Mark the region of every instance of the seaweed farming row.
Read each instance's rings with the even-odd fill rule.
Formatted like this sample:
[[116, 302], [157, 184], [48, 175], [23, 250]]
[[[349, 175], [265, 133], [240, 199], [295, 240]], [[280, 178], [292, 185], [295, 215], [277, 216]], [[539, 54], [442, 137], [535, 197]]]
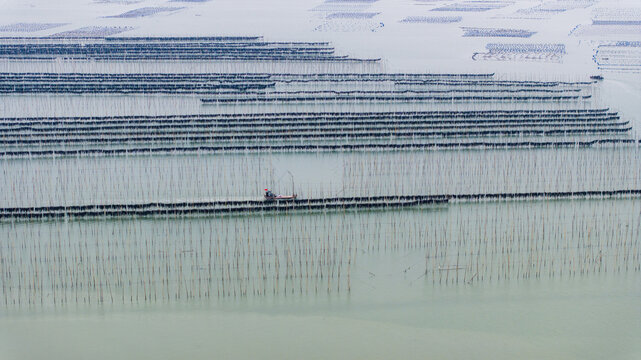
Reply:
[[[284, 216], [242, 216], [211, 219], [189, 218], [144, 221], [131, 219], [63, 222], [0, 223], [2, 261], [0, 265], [1, 301], [5, 307], [43, 307], [77, 305], [171, 303], [200, 299], [244, 298], [320, 294], [363, 294], [380, 275], [406, 285], [461, 286], [533, 279], [568, 279], [607, 274], [634, 274], [641, 271], [639, 200], [615, 200], [455, 204], [430, 211], [403, 210], [391, 212], [367, 211]], [[372, 265], [381, 253], [394, 258], [402, 254], [405, 266], [386, 269]]]
[[419, 80], [409, 79], [409, 80], [396, 81], [396, 85], [437, 85], [460, 86], [486, 86], [509, 87], [519, 86], [524, 88], [535, 87], [556, 87], [566, 85], [576, 86], [592, 84], [595, 81], [556, 81], [510, 80], [498, 80], [488, 79], [470, 80], [466, 79], [460, 80], [439, 80], [435, 79], [423, 80]]
[[498, 9], [512, 5], [512, 2], [484, 1], [463, 1], [444, 5], [432, 9], [429, 11], [452, 12], [482, 12], [491, 10]]
[[[415, 151], [420, 150], [507, 149], [577, 148], [586, 148], [600, 146], [641, 146], [641, 140], [613, 138], [599, 139], [582, 141], [578, 140], [540, 141], [531, 140], [523, 141], [471, 141], [439, 142], [380, 143], [297, 144], [281, 145], [225, 145], [217, 146], [203, 145], [181, 146], [125, 147], [93, 148], [87, 147], [75, 149], [50, 149], [6, 150], [0, 151], [0, 158], [68, 157], [89, 156], [123, 156], [146, 155], [213, 154], [254, 153], [307, 152], [340, 152], [363, 151]], [[582, 135], [591, 134], [588, 132], [581, 131], [573, 133]], [[617, 130], [616, 134], [628, 130]]]
[[0, 38], [0, 58], [15, 60], [54, 60], [58, 59], [88, 61], [159, 61], [163, 60], [182, 61], [230, 60], [237, 61], [345, 61], [376, 61], [380, 59], [358, 59], [334, 54], [334, 49], [328, 43], [310, 42], [271, 42], [248, 38], [230, 39], [186, 38], [169, 38], [139, 39], [133, 42], [131, 38], [122, 39], [114, 38], [107, 40], [102, 38], [67, 39], [55, 43], [46, 38], [42, 41], [38, 38]]
[[535, 131], [542, 129], [581, 129], [592, 130], [612, 128], [625, 128], [630, 122], [621, 120], [617, 113], [584, 114], [584, 116], [576, 116], [544, 114], [516, 115], [494, 114], [480, 114], [473, 118], [465, 118], [457, 114], [436, 116], [427, 114], [391, 113], [369, 116], [368, 114], [348, 113], [337, 114], [331, 117], [305, 115], [274, 117], [281, 114], [268, 114], [263, 118], [242, 116], [219, 118], [215, 116], [184, 117], [178, 116], [141, 119], [136, 117], [128, 117], [117, 119], [56, 118], [40, 119], [35, 118], [11, 119], [0, 119], [0, 140], [8, 141], [12, 139], [32, 140], [62, 137], [69, 141], [74, 137], [101, 136], [105, 141], [111, 137], [145, 135], [165, 136], [167, 140], [178, 139], [186, 135], [203, 136], [208, 135], [214, 137], [224, 135], [231, 136], [306, 134], [332, 134], [336, 135], [353, 133], [357, 134], [373, 131], [463, 130], [504, 129], [516, 128]]
[[250, 89], [259, 90], [263, 90], [274, 86], [274, 83], [268, 82], [221, 82], [217, 81], [212, 83], [193, 83], [191, 84], [171, 82], [146, 82], [138, 84], [134, 83], [118, 84], [113, 84], [97, 82], [93, 83], [62, 83], [58, 82], [45, 84], [43, 83], [24, 83], [20, 84], [16, 83], [12, 84], [8, 83], [0, 84], [0, 93], [7, 94], [34, 94], [38, 93], [51, 94], [57, 93], [78, 94], [82, 95], [85, 94], [205, 94], [226, 91], [242, 91]]
[[604, 70], [618, 71], [641, 72], [641, 41], [618, 41], [616, 42], [605, 42], [596, 47], [593, 57], [593, 61], [597, 64], [598, 68]]
[[[379, 82], [379, 86], [390, 86], [389, 82], [414, 81], [423, 81], [443, 79], [460, 79], [448, 81], [455, 85], [464, 79], [486, 78], [481, 74], [332, 74], [304, 74], [226, 73], [172, 74], [127, 74], [121, 73], [103, 74], [81, 73], [58, 74], [54, 73], [0, 73], [0, 93], [13, 94], [40, 93], [101, 94], [204, 94], [233, 91], [237, 92], [254, 91], [263, 91], [274, 88], [278, 84], [297, 84], [310, 85], [343, 82], [366, 85]], [[472, 81], [464, 85], [474, 86]], [[443, 85], [438, 82], [433, 85]]]
[[537, 32], [534, 31], [519, 29], [490, 28], [461, 27], [464, 32], [463, 37], [506, 37], [525, 38], [529, 38]]
[[[245, 73], [236, 72], [232, 73], [93, 73], [54, 73], [36, 72], [24, 73], [9, 72], [0, 74], [2, 81], [127, 81], [150, 80], [199, 81], [224, 80], [258, 80], [280, 82], [311, 82], [316, 81], [329, 82], [362, 81], [435, 81], [440, 79], [452, 81], [465, 80], [470, 82], [481, 81], [481, 86], [492, 79], [495, 73], [280, 73], [276, 72], [264, 73], [257, 72]], [[588, 84], [592, 82], [565, 82], [513, 81], [499, 81], [498, 84], [542, 84], [552, 86], [560, 84]]]
[[356, 128], [352, 127], [323, 129], [318, 128], [290, 130], [286, 129], [270, 129], [266, 130], [256, 129], [235, 130], [211, 133], [207, 132], [199, 134], [194, 131], [163, 133], [162, 134], [146, 132], [110, 135], [107, 139], [104, 134], [78, 134], [71, 138], [69, 133], [51, 133], [28, 136], [20, 135], [6, 135], [0, 138], [0, 145], [16, 145], [89, 144], [155, 143], [178, 142], [197, 143], [208, 142], [269, 141], [280, 141], [326, 139], [353, 139], [394, 138], [419, 138], [423, 139], [436, 138], [508, 137], [592, 135], [625, 134], [632, 129], [624, 123], [616, 123], [597, 126], [576, 124], [569, 126], [563, 124], [554, 126], [547, 125], [537, 128], [526, 125], [527, 128], [507, 129], [502, 125], [489, 129], [476, 125], [465, 128], [458, 126], [437, 129], [420, 126], [414, 127], [373, 129], [369, 127]]
[[473, 53], [472, 60], [520, 61], [534, 61], [557, 62], [561, 61], [566, 52], [564, 44], [512, 44], [490, 43], [486, 45], [487, 53]]
[[52, 29], [58, 27], [65, 25], [68, 25], [68, 23], [12, 23], [14, 24], [4, 25], [0, 26], [0, 32], [30, 32], [46, 30]]
[[151, 203], [143, 204], [109, 204], [11, 208], [0, 208], [0, 220], [15, 220], [87, 218], [99, 217], [104, 218], [133, 216], [138, 217], [153, 217], [235, 214], [258, 214], [270, 212], [319, 211], [340, 211], [354, 209], [382, 209], [441, 204], [445, 204], [451, 201], [461, 202], [482, 201], [573, 199], [601, 199], [641, 197], [641, 189], [637, 190], [588, 191], [572, 192], [553, 192], [477, 194], [419, 195], [403, 195], [364, 197], [311, 198], [305, 199], [225, 201], [201, 202]]
[[450, 119], [481, 120], [529, 120], [545, 119], [570, 121], [577, 119], [609, 120], [613, 118], [619, 119], [618, 113], [606, 108], [565, 108], [561, 109], [527, 109], [507, 110], [503, 109], [489, 110], [444, 110], [392, 112], [388, 111], [348, 112], [326, 111], [302, 112], [234, 113], [189, 114], [167, 115], [100, 116], [63, 116], [29, 117], [10, 117], [0, 118], [0, 124], [6, 126], [50, 125], [98, 125], [125, 124], [180, 123], [198, 122], [205, 123], [215, 123], [220, 126], [227, 124], [250, 121], [256, 123], [302, 122], [306, 123], [310, 121], [328, 123], [338, 122], [342, 120], [395, 120], [440, 119], [444, 121]]
[[[385, 74], [367, 73], [310, 73], [306, 74], [284, 73], [25, 73], [5, 72], [0, 74], [0, 93], [7, 94], [227, 94], [235, 94], [230, 98], [203, 99], [207, 102], [230, 102], [236, 98], [236, 102], [357, 101], [432, 100], [453, 99], [476, 100], [473, 95], [496, 92], [495, 100], [509, 100], [513, 97], [530, 100], [563, 100], [589, 98], [591, 81], [564, 82], [560, 81], [525, 81], [492, 79], [494, 74], [466, 74], [396, 73]], [[505, 95], [518, 94], [510, 97]]]
[[144, 7], [125, 12], [118, 15], [107, 16], [113, 18], [133, 18], [150, 16], [156, 14], [164, 12], [173, 12], [178, 11], [184, 9], [184, 7]]
[[[116, 37], [94, 36], [90, 36], [86, 37], [74, 37], [70, 40], [80, 41], [78, 40], [87, 40], [94, 41], [99, 40], [107, 42], [111, 41], [122, 42], [133, 42], [170, 41], [194, 41], [217, 42], [229, 42], [258, 41], [264, 38], [261, 36], [203, 36], [151, 37], [137, 36], [133, 37], [121, 36]], [[8, 41], [11, 40], [20, 43], [20, 41], [26, 42], [49, 43], [58, 43], [63, 39], [56, 36], [32, 36], [6, 37], [0, 37], [0, 40]]]
[[401, 23], [418, 24], [422, 23], [433, 24], [441, 24], [454, 23], [461, 22], [462, 18], [461, 16], [408, 16], [398, 21]]
[[[390, 93], [362, 94], [358, 93], [352, 94], [303, 95], [294, 94], [290, 95], [267, 95], [249, 96], [245, 95], [235, 96], [220, 96], [213, 98], [205, 98], [200, 100], [204, 103], [215, 103], [220, 104], [227, 103], [262, 103], [313, 102], [339, 102], [343, 101], [358, 102], [397, 102], [420, 101], [559, 101], [589, 99], [592, 95], [505, 95], [501, 96], [483, 95], [455, 95], [455, 91], [448, 95], [427, 95], [411, 93], [403, 93], [394, 92]], [[475, 91], [464, 91], [468, 93]]]
[[[602, 108], [578, 109], [557, 110], [534, 109], [530, 110], [446, 111], [410, 112], [372, 112], [217, 114], [171, 115], [163, 116], [8, 118], [0, 118], [0, 144], [7, 146], [36, 146], [81, 145], [83, 149], [36, 149], [32, 152], [21, 149], [8, 149], [1, 156], [70, 155], [103, 154], [129, 153], [124, 149], [91, 149], [86, 146], [101, 144], [105, 145], [132, 144], [141, 148], [130, 151], [146, 153], [203, 151], [207, 152], [306, 151], [313, 150], [318, 151], [358, 149], [411, 149], [479, 147], [568, 146], [590, 146], [596, 142], [541, 141], [517, 142], [496, 141], [472, 142], [471, 138], [486, 137], [500, 138], [511, 137], [546, 137], [594, 135], [627, 135], [630, 131], [629, 121], [621, 121], [619, 114]], [[146, 144], [164, 144], [169, 143], [196, 144], [227, 143], [221, 146], [142, 148]], [[434, 138], [467, 140], [448, 143], [428, 144], [417, 141]], [[322, 143], [286, 144], [282, 142], [321, 139]], [[358, 143], [359, 139], [372, 139], [387, 140], [386, 143]], [[335, 140], [350, 140], [348, 144], [327, 143]], [[627, 141], [613, 141], [623, 145]], [[411, 142], [402, 142], [409, 138]]]
[[10, 220], [54, 219], [58, 218], [125, 217], [129, 216], [140, 217], [191, 216], [206, 215], [246, 214], [273, 212], [318, 211], [339, 211], [357, 209], [397, 208], [446, 203], [448, 199], [443, 197], [397, 196], [384, 196], [386, 197], [309, 199], [288, 201], [226, 201], [216, 202], [129, 204], [90, 205], [70, 207], [25, 208], [0, 208], [0, 219]]

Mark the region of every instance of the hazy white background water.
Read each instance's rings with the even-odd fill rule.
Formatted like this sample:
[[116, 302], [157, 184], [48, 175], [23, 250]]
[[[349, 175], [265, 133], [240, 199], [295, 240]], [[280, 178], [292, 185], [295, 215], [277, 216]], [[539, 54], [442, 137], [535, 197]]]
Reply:
[[[641, 282], [638, 270], [562, 278], [446, 285], [404, 278], [403, 268], [423, 258], [425, 252], [399, 251], [377, 252], [364, 257], [350, 293], [181, 301], [168, 305], [134, 305], [35, 307], [0, 306], [0, 359], [33, 359], [44, 358], [77, 359], [147, 358], [151, 359], [228, 358], [323, 358], [562, 359], [635, 359], [641, 357]], [[0, 5], [0, 26], [16, 23], [68, 23], [58, 28], [31, 33], [2, 32], [3, 36], [41, 36], [88, 26], [130, 26], [136, 28], [121, 35], [262, 35], [272, 41], [331, 41], [339, 53], [362, 58], [383, 58], [382, 71], [467, 72], [497, 72], [500, 78], [583, 78], [599, 72], [592, 58], [595, 46], [603, 40], [640, 40], [635, 34], [588, 37], [568, 35], [577, 24], [589, 24], [592, 10], [602, 6], [639, 7], [638, 2], [596, 2], [593, 6], [563, 12], [541, 20], [507, 18], [520, 9], [538, 5], [539, 1], [518, 1], [502, 9], [476, 13], [429, 12], [430, 2], [380, 0], [362, 11], [381, 12], [373, 19], [385, 25], [373, 32], [357, 21], [346, 21], [329, 29], [351, 29], [355, 31], [313, 31], [326, 22], [324, 12], [312, 11], [322, 1], [212, 1], [203, 3], [148, 1], [134, 3], [79, 0], [59, 2], [43, 1], [6, 1]], [[57, 202], [86, 202], [146, 198], [167, 200], [216, 197], [216, 184], [209, 182], [228, 160], [215, 157], [135, 158], [122, 165], [120, 159], [68, 159], [24, 165], [23, 160], [0, 161], [2, 183], [21, 190], [13, 193], [4, 188], [1, 205], [8, 206]], [[469, 181], [472, 189], [494, 188], [504, 183], [490, 171], [477, 182], [473, 179], [475, 164], [464, 164], [466, 160], [522, 162], [523, 174], [538, 189], [544, 177], [532, 165], [538, 162], [569, 167], [570, 188], [601, 188], [639, 185], [639, 148], [627, 151], [606, 149], [584, 151], [564, 150], [546, 157], [551, 151], [470, 153], [425, 155], [426, 159], [453, 157], [461, 163], [460, 179], [447, 179], [438, 174], [425, 183], [405, 186], [408, 191], [452, 189]], [[80, 96], [60, 98], [19, 96], [1, 98], [0, 116], [138, 113], [141, 108], [150, 113], [206, 112], [219, 109], [200, 106], [196, 98], [173, 101], [164, 97], [98, 99]], [[321, 184], [329, 193], [359, 181], [357, 175], [346, 176], [342, 168], [368, 156], [358, 155], [275, 155], [264, 171], [268, 180], [289, 189], [285, 170], [293, 169], [301, 190], [311, 194]], [[641, 120], [641, 79], [637, 73], [605, 72], [598, 100], [632, 122], [634, 136], [639, 137]], [[470, 57], [490, 43], [563, 43], [567, 52], [560, 63], [493, 61], [475, 62]], [[166, 165], [178, 174], [209, 160], [222, 163], [194, 176], [189, 186], [171, 188], [171, 181], [145, 178], [140, 171], [149, 168], [153, 175]], [[530, 39], [462, 38], [461, 26], [520, 28], [539, 31]], [[146, 6], [185, 6], [181, 11], [134, 19], [105, 18]], [[231, 172], [228, 177], [243, 187], [224, 185], [225, 195], [246, 196], [248, 189], [261, 189], [264, 182]], [[462, 22], [450, 24], [401, 24], [399, 19], [414, 16], [463, 16]], [[47, 70], [99, 71], [102, 65], [62, 64], [42, 64]], [[110, 199], [75, 189], [96, 168], [101, 178], [84, 183]], [[0, 62], [1, 71], [23, 71], [25, 65]], [[109, 178], [109, 171], [116, 167], [132, 178]], [[56, 182], [37, 182], [41, 174], [57, 173]], [[403, 163], [405, 154], [384, 154], [383, 158]], [[628, 225], [639, 226], [639, 217], [631, 213]], [[567, 207], [569, 213], [585, 208], [577, 204]], [[251, 157], [247, 164], [263, 161], [263, 157]], [[590, 163], [603, 165], [591, 174]], [[68, 187], [57, 194], [56, 184]], [[523, 183], [515, 181], [513, 187], [521, 189]], [[451, 2], [436, 1], [434, 7]]]

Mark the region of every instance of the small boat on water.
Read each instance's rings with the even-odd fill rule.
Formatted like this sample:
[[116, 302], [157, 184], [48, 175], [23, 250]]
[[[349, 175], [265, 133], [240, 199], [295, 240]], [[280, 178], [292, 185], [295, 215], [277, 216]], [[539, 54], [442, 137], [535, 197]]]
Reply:
[[297, 198], [297, 194], [287, 195], [281, 195], [275, 194], [271, 191], [267, 189], [264, 189], [265, 193], [264, 198], [267, 201], [289, 200], [293, 200]]

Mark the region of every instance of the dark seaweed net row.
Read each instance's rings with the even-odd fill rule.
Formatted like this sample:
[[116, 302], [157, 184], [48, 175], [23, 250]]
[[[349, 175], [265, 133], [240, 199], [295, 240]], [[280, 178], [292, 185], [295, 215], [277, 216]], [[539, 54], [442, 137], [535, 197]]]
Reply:
[[[120, 36], [116, 37], [104, 37], [103, 40], [109, 42], [137, 42], [160, 41], [160, 42], [167, 41], [175, 41], [179, 42], [184, 41], [221, 41], [225, 42], [232, 41], [236, 42], [241, 41], [257, 41], [262, 39], [262, 36], [202, 36], [180, 37], [125, 37]], [[315, 44], [328, 44], [323, 42]]]
[[137, 53], [169, 53], [180, 50], [191, 52], [205, 53], [220, 50], [247, 50], [248, 52], [265, 50], [270, 51], [330, 51], [334, 49], [327, 43], [297, 42], [266, 42], [262, 41], [236, 42], [226, 42], [188, 41], [178, 42], [174, 41], [158, 42], [118, 42], [114, 41], [102, 42], [88, 42], [84, 42], [13, 43], [0, 44], [0, 54], [7, 55], [42, 54], [117, 54], [122, 52]]
[[272, 125], [285, 124], [295, 126], [296, 123], [307, 124], [325, 124], [329, 125], [341, 122], [355, 124], [368, 121], [406, 121], [435, 119], [457, 121], [496, 120], [515, 121], [528, 120], [573, 121], [588, 121], [593, 120], [598, 121], [619, 119], [617, 112], [609, 112], [608, 108], [601, 109], [519, 110], [448, 111], [416, 111], [394, 112], [319, 112], [255, 113], [169, 115], [138, 115], [116, 116], [80, 117], [16, 117], [0, 118], [0, 126], [49, 126], [64, 125], [69, 126], [128, 125], [176, 124], [214, 124], [218, 127], [229, 126], [259, 124]]
[[402, 96], [393, 94], [391, 95], [348, 96], [333, 95], [323, 96], [297, 96], [275, 97], [270, 96], [260, 97], [241, 96], [230, 98], [204, 98], [200, 100], [204, 103], [252, 103], [297, 102], [336, 101], [358, 101], [362, 102], [377, 101], [479, 101], [555, 101], [587, 99], [592, 95], [587, 95], [583, 96], [579, 95], [547, 96], [420, 96], [416, 95], [412, 96]]
[[381, 144], [377, 143], [361, 144], [298, 144], [276, 145], [239, 145], [211, 146], [207, 145], [191, 146], [126, 147], [122, 148], [48, 149], [10, 150], [0, 151], [0, 158], [62, 157], [100, 156], [155, 155], [159, 154], [238, 153], [302, 152], [379, 151], [446, 150], [482, 149], [559, 148], [589, 147], [601, 145], [618, 145], [637, 146], [641, 145], [641, 140], [613, 138], [615, 139], [600, 139], [585, 141], [486, 141], [464, 142], [428, 142], [406, 143], [391, 143]]
[[[205, 103], [256, 102], [334, 101], [415, 100], [474, 100], [476, 96], [462, 96], [453, 94], [505, 93], [510, 94], [519, 93], [524, 95], [507, 97], [489, 96], [483, 98], [500, 99], [556, 100], [565, 99], [591, 98], [590, 95], [579, 95], [580, 89], [557, 90], [549, 89], [485, 89], [439, 90], [422, 91], [414, 90], [390, 91], [350, 91], [342, 92], [320, 91], [266, 92], [275, 87], [276, 83], [269, 81], [246, 81], [236, 80], [228, 81], [220, 80], [208, 82], [203, 81], [185, 82], [178, 81], [152, 82], [143, 81], [139, 82], [110, 82], [105, 80], [92, 82], [57, 81], [39, 82], [0, 82], [0, 93], [7, 94], [67, 93], [76, 94], [199, 94], [203, 95], [232, 94], [236, 97], [225, 98], [221, 97], [201, 99]], [[544, 94], [569, 94], [567, 95], [526, 95], [535, 93]], [[438, 94], [432, 96], [427, 94]]]
[[494, 74], [458, 73], [306, 73], [302, 74], [288, 73], [24, 73], [9, 72], [0, 74], [0, 79], [4, 81], [31, 81], [44, 80], [67, 81], [91, 80], [95, 81], [112, 80], [124, 80], [128, 81], [141, 80], [151, 81], [160, 80], [189, 81], [207, 81], [224, 79], [228, 81], [240, 78], [244, 80], [252, 79], [267, 80], [282, 82], [315, 81], [329, 82], [336, 81], [414, 81], [418, 82], [443, 81], [460, 82], [467, 81], [471, 82], [508, 84], [541, 84], [551, 86], [562, 84], [558, 82], [510, 81], [465, 80], [463, 79], [485, 79], [492, 78]]
[[0, 73], [0, 81], [5, 82], [88, 82], [101, 82], [105, 81], [122, 82], [130, 82], [135, 81], [152, 83], [157, 82], [182, 81], [183, 82], [205, 82], [222, 81], [226, 82], [239, 81], [247, 82], [250, 81], [257, 81], [261, 82], [272, 81], [272, 76], [268, 74], [236, 73], [196, 73], [181, 74], [171, 73], [70, 73]]
[[362, 209], [407, 207], [431, 204], [445, 204], [451, 201], [490, 201], [513, 200], [554, 199], [633, 197], [641, 196], [641, 190], [631, 189], [627, 190], [559, 192], [500, 193], [474, 194], [374, 196], [370, 197], [341, 197], [302, 199], [275, 201], [256, 200], [238, 201], [182, 202], [171, 203], [167, 202], [136, 204], [108, 204], [68, 206], [33, 207], [11, 208], [0, 208], [0, 220], [63, 218], [143, 216], [183, 216], [203, 214], [222, 214], [293, 211]]
[[457, 129], [450, 131], [406, 130], [393, 130], [383, 129], [379, 131], [364, 130], [360, 131], [337, 130], [296, 132], [290, 131], [257, 132], [253, 130], [242, 132], [238, 131], [231, 133], [215, 133], [203, 135], [172, 134], [164, 135], [144, 135], [125, 134], [115, 137], [109, 137], [100, 134], [72, 137], [68, 135], [40, 134], [33, 136], [0, 136], [0, 145], [27, 145], [94, 144], [156, 143], [163, 142], [190, 142], [199, 143], [249, 141], [274, 141], [315, 140], [320, 139], [335, 140], [391, 138], [451, 138], [537, 136], [603, 135], [612, 134], [624, 134], [630, 131], [631, 127], [592, 127], [576, 127], [552, 130], [534, 129], [526, 129], [508, 130], [504, 129], [484, 130], [461, 130]]
[[409, 121], [339, 121], [320, 123], [293, 122], [272, 124], [253, 121], [242, 123], [201, 124], [196, 123], [182, 124], [153, 123], [141, 124], [87, 126], [83, 124], [79, 126], [57, 125], [14, 125], [6, 126], [0, 123], [0, 137], [15, 136], [35, 137], [60, 136], [74, 136], [99, 135], [108, 136], [146, 134], [183, 135], [214, 134], [282, 133], [315, 132], [351, 132], [383, 130], [416, 130], [439, 129], [443, 130], [462, 129], [524, 128], [556, 128], [571, 127], [588, 128], [621, 127], [629, 124], [629, 121], [615, 121], [618, 117], [603, 118], [556, 120], [541, 120], [537, 119], [521, 120], [462, 120], [450, 121], [446, 120], [426, 121], [421, 120]]
[[290, 81], [364, 81], [368, 80], [375, 81], [432, 81], [438, 80], [445, 81], [482, 81], [486, 79], [492, 79], [495, 73], [315, 73], [306, 73], [302, 74], [286, 73], [273, 73], [271, 78], [277, 81], [281, 81], [285, 82]]
[[[106, 41], [114, 41], [118, 42], [122, 41], [126, 42], [131, 41], [135, 42], [140, 41], [144, 42], [149, 41], [222, 41], [226, 42], [231, 41], [257, 41], [263, 38], [262, 36], [211, 36], [179, 37], [121, 37], [123, 36], [115, 37], [91, 36], [89, 37], [73, 37], [69, 39], [74, 41], [81, 40], [88, 40], [95, 41], [99, 40]], [[0, 41], [5, 40], [42, 40], [59, 39], [60, 37], [55, 36], [39, 37], [0, 37]]]
[[182, 208], [158, 210], [136, 210], [128, 209], [96, 211], [80, 211], [71, 213], [59, 212], [28, 213], [17, 215], [5, 215], [0, 213], [0, 220], [13, 219], [47, 219], [71, 217], [76, 218], [99, 217], [116, 217], [135, 216], [139, 217], [156, 216], [182, 216], [227, 214], [261, 212], [305, 211], [362, 209], [393, 208], [418, 206], [424, 204], [446, 203], [447, 199], [440, 201], [396, 201], [372, 203], [345, 203], [323, 204], [306, 204], [306, 205], [282, 203], [266, 203], [259, 206], [253, 206], [221, 208]]
[[143, 121], [121, 122], [113, 124], [95, 123], [86, 123], [69, 121], [33, 122], [28, 121], [9, 123], [0, 122], [0, 136], [22, 133], [26, 135], [49, 134], [69, 135], [98, 133], [107, 135], [111, 134], [134, 133], [144, 132], [150, 134], [210, 133], [214, 132], [221, 133], [244, 131], [249, 127], [261, 132], [276, 132], [285, 130], [298, 131], [312, 131], [337, 130], [354, 131], [370, 129], [390, 128], [415, 129], [421, 128], [442, 129], [465, 128], [522, 127], [559, 127], [570, 126], [587, 127], [622, 126], [627, 125], [630, 121], [618, 121], [618, 116], [603, 117], [565, 118], [501, 118], [450, 120], [451, 119], [433, 120], [429, 118], [414, 120], [394, 119], [386, 120], [347, 120], [339, 119], [327, 121], [309, 121], [305, 119], [284, 121], [269, 121], [251, 120], [227, 122], [202, 120], [164, 121]]
[[[97, 93], [132, 94], [208, 94], [227, 93], [231, 91], [240, 92], [244, 95], [240, 101], [260, 101], [255, 99], [249, 100], [272, 88], [279, 82], [287, 83], [298, 82], [304, 83], [321, 82], [395, 82], [412, 78], [440, 82], [440, 78], [476, 76], [481, 74], [442, 74], [438, 75], [430, 74], [309, 74], [305, 75], [289, 74], [254, 74], [248, 73], [228, 74], [218, 73], [188, 74], [178, 74], [174, 73], [160, 74], [130, 73], [132, 74], [78, 73], [0, 73], [0, 93], [14, 94], [31, 93], [58, 93], [87, 94]], [[579, 93], [579, 88], [551, 89], [559, 84], [542, 82], [543, 86], [526, 82], [489, 82], [481, 81], [482, 86], [489, 86], [489, 89], [475, 89], [473, 85], [466, 86], [466, 91], [472, 93], [487, 92], [498, 90], [509, 93], [525, 92], [558, 93]], [[462, 90], [446, 89], [437, 89], [429, 91], [404, 89], [392, 91], [313, 91], [279, 92], [269, 93], [278, 96], [313, 96], [318, 93], [336, 97], [353, 96], [407, 96], [413, 94], [451, 94]], [[445, 80], [453, 84], [474, 84], [472, 80]]]
[[287, 91], [277, 91], [250, 93], [241, 95], [244, 97], [255, 98], [259, 99], [263, 97], [274, 96], [311, 95], [340, 96], [354, 96], [359, 95], [363, 96], [374, 95], [397, 95], [420, 94], [442, 94], [465, 93], [554, 93], [577, 93], [582, 91], [576, 88], [568, 89], [534, 88], [510, 88], [506, 89], [486, 88], [467, 88], [465, 89], [427, 90], [412, 90], [408, 89], [404, 90], [349, 90], [345, 91], [329, 90], [309, 90]]
[[0, 55], [5, 56], [13, 55], [20, 56], [56, 55], [75, 56], [103, 56], [132, 55], [168, 55], [173, 54], [192, 55], [223, 54], [232, 55], [242, 53], [256, 55], [288, 54], [293, 55], [307, 54], [312, 55], [330, 55], [334, 53], [334, 49], [330, 47], [304, 44], [278, 45], [269, 43], [227, 44], [202, 44], [198, 43], [182, 44], [171, 43], [169, 44], [52, 44], [0, 44]]
[[[391, 82], [399, 86], [409, 84], [434, 87], [435, 86], [460, 87], [471, 93], [498, 91], [510, 93], [523, 92], [576, 93], [581, 90], [575, 87], [584, 83], [485, 80], [494, 74], [409, 74], [405, 73], [387, 74], [318, 74], [216, 73], [188, 74], [168, 73], [160, 74], [140, 73], [120, 74], [98, 73], [0, 73], [0, 93], [89, 93], [107, 93], [128, 94], [132, 93], [173, 94], [177, 93], [194, 94], [214, 94], [232, 91], [241, 92], [260, 92], [245, 95], [241, 101], [289, 101], [287, 100], [256, 100], [251, 97], [259, 97], [264, 91], [274, 87], [276, 83], [355, 82]], [[433, 89], [429, 91], [421, 89], [403, 89], [392, 91], [316, 91], [272, 92], [270, 96], [291, 97], [293, 102], [296, 96], [311, 96], [323, 93], [325, 97], [402, 95], [431, 93], [436, 94], [454, 93], [462, 90], [448, 89]], [[560, 86], [565, 88], [553, 89]]]
[[229, 90], [242, 91], [250, 89], [257, 90], [264, 90], [275, 86], [274, 82], [261, 82], [197, 83], [168, 82], [164, 83], [113, 83], [97, 82], [88, 84], [68, 82], [69, 83], [57, 82], [49, 83], [0, 83], [0, 93], [7, 94], [61, 93], [84, 94], [130, 94], [134, 93], [139, 94], [172, 94], [183, 93], [187, 94], [202, 93], [209, 93]]
[[248, 117], [233, 118], [141, 119], [91, 121], [76, 119], [52, 119], [36, 121], [25, 119], [0, 119], [0, 144], [9, 145], [83, 144], [116, 144], [142, 142], [222, 142], [267, 140], [346, 139], [402, 137], [442, 137], [515, 136], [544, 136], [627, 133], [630, 129], [628, 121], [620, 121], [616, 113], [598, 112], [572, 113], [484, 114], [474, 118], [456, 118], [456, 113], [442, 119], [401, 113], [388, 113], [386, 118], [368, 118], [368, 113], [352, 117], [301, 117], [264, 118]]
[[395, 81], [396, 85], [414, 86], [417, 85], [436, 85], [459, 86], [509, 86], [532, 87], [552, 87], [564, 85], [571, 86], [579, 86], [592, 84], [593, 81], [566, 82], [556, 81], [517, 81], [511, 80], [507, 81], [501, 80], [456, 80], [428, 79], [426, 80], [403, 80]]
[[75, 56], [71, 55], [67, 56], [29, 56], [7, 55], [0, 55], [0, 58], [12, 60], [56, 60], [60, 58], [67, 60], [119, 61], [205, 61], [209, 60], [216, 61], [292, 61], [319, 62], [377, 62], [381, 59], [360, 59], [350, 58], [346, 56], [310, 56], [306, 54], [298, 55], [294, 54], [288, 55], [252, 54], [240, 53], [236, 55], [230, 54], [207, 54], [203, 55], [193, 54], [178, 54], [163, 54], [159, 55], [155, 54], [134, 54], [112, 55], [105, 55], [86, 57]]
[[60, 42], [56, 43], [36, 42], [9, 43], [0, 44], [0, 58], [26, 60], [54, 60], [59, 58], [75, 60], [111, 60], [115, 61], [156, 60], [224, 60], [247, 61], [356, 61], [375, 62], [381, 59], [357, 59], [346, 56], [334, 56], [334, 48], [325, 43], [313, 42], [295, 42], [233, 41], [181, 40], [156, 38], [152, 41], [136, 40], [118, 41], [114, 39], [107, 41], [98, 40], [94, 41], [88, 39], [81, 42]]

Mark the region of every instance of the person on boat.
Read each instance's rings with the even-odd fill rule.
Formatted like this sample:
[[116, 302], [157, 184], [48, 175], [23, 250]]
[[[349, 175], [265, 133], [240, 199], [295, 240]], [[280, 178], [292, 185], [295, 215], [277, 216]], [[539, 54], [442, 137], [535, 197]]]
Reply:
[[271, 190], [266, 189], [264, 189], [265, 191], [265, 197], [267, 198], [271, 198], [276, 196], [270, 191]]

